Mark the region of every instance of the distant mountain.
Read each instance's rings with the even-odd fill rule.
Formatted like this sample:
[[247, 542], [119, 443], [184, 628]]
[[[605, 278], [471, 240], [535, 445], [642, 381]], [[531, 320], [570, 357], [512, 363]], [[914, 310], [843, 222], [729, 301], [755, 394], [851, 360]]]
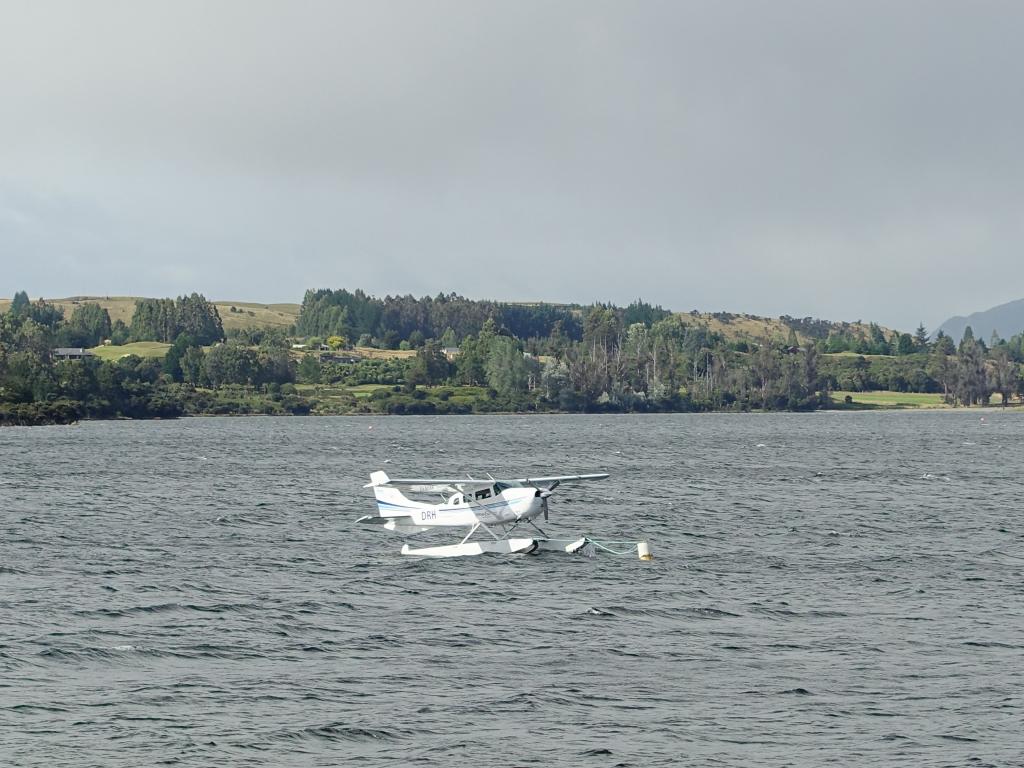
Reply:
[[956, 316], [947, 320], [940, 326], [941, 330], [959, 343], [965, 329], [969, 325], [972, 329], [975, 338], [988, 342], [994, 329], [1001, 338], [1007, 339], [1024, 331], [1024, 299], [1020, 299], [980, 312], [974, 313], [966, 317]]

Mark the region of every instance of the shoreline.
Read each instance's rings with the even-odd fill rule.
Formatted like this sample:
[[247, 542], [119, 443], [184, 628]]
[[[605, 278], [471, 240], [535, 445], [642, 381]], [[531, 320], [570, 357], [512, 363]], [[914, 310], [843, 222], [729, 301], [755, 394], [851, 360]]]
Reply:
[[140, 421], [174, 421], [197, 418], [223, 419], [262, 418], [278, 419], [283, 418], [362, 418], [366, 419], [432, 417], [440, 418], [451, 417], [528, 416], [600, 416], [604, 417], [625, 416], [722, 415], [809, 414], [844, 414], [877, 412], [966, 413], [992, 414], [1010, 412], [1024, 412], [1024, 403], [1016, 403], [1008, 405], [938, 406], [872, 405], [857, 407], [835, 407], [801, 411], [779, 411], [755, 409], [742, 411], [726, 410], [654, 411], [493, 411], [473, 413], [414, 414], [382, 413], [195, 413], [169, 417], [132, 418], [121, 416], [106, 418], [83, 418], [66, 421], [47, 420], [34, 423], [0, 421], [0, 427], [73, 426], [87, 422]]

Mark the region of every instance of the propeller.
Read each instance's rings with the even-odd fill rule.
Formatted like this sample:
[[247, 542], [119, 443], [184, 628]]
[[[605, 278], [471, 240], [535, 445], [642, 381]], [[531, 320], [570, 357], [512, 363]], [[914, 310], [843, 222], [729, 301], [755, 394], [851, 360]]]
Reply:
[[556, 480], [546, 489], [538, 489], [540, 497], [542, 500], [542, 509], [544, 521], [547, 522], [549, 518], [548, 497], [554, 492], [555, 488], [559, 485], [560, 481]]

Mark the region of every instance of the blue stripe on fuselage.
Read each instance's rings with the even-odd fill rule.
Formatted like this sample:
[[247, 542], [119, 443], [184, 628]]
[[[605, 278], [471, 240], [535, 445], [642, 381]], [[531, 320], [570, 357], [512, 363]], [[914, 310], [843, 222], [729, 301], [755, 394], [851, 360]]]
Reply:
[[[496, 507], [506, 507], [511, 508], [512, 504], [507, 501], [497, 501], [486, 505], [480, 504], [453, 506], [442, 509], [436, 511], [446, 512], [479, 509], [490, 510]], [[402, 505], [387, 501], [378, 500], [378, 507], [382, 510], [386, 507], [398, 510], [408, 510], [423, 511], [429, 507]]]

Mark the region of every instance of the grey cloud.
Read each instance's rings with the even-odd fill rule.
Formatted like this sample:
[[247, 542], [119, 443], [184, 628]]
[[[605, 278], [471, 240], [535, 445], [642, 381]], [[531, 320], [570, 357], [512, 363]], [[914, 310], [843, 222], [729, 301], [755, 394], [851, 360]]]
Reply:
[[[23, 286], [33, 293], [171, 293], [196, 289], [218, 297], [296, 301], [308, 285], [359, 286], [376, 293], [457, 291], [475, 297], [627, 302], [637, 295], [673, 307], [875, 320], [904, 329], [1020, 297], [1021, 176], [1022, 6], [997, 2], [670, 2], [112, 3], [15, 5], [0, 29], [0, 177], [8, 197], [62, 200], [96, 217], [86, 224], [50, 208], [39, 214], [44, 225], [26, 231], [0, 216], [0, 245], [8, 294]], [[41, 266], [49, 257], [69, 266], [58, 274]]]

